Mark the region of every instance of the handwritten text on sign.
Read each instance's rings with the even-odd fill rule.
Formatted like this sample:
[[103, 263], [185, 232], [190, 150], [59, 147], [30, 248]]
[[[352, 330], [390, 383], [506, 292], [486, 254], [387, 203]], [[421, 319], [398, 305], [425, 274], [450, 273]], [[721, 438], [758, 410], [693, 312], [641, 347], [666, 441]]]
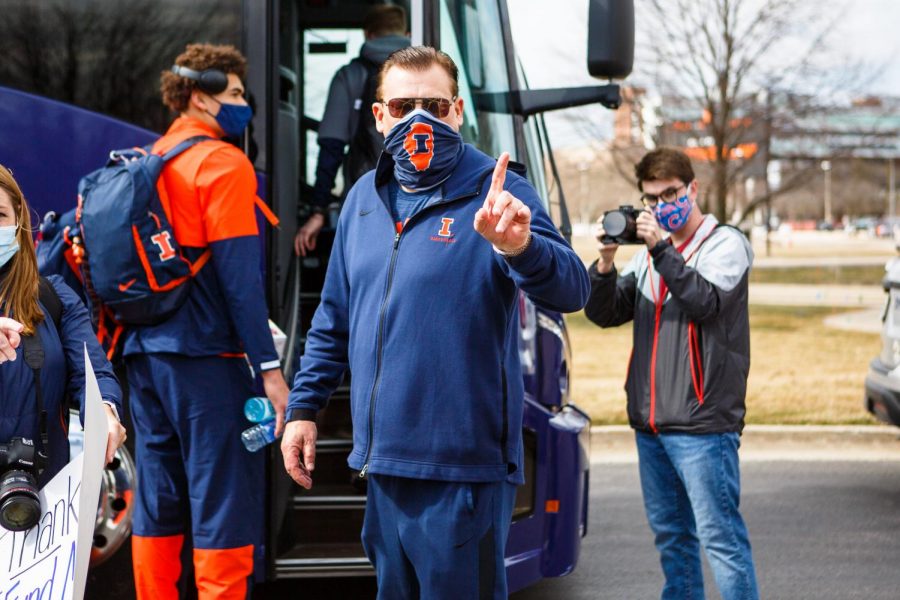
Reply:
[[[11, 532], [0, 527], [0, 600], [83, 600], [101, 481], [108, 430], [98, 385], [85, 346], [84, 350], [85, 370], [85, 427], [83, 452], [70, 461], [39, 493], [43, 514], [37, 525], [25, 532]], [[79, 529], [79, 520], [85, 525]]]
[[10, 532], [0, 527], [0, 600], [59, 600], [71, 597], [75, 571], [75, 560], [76, 536], [78, 529], [78, 502], [82, 476], [82, 455], [79, 455], [52, 479], [40, 493], [44, 513], [36, 526], [29, 530], [21, 532]]

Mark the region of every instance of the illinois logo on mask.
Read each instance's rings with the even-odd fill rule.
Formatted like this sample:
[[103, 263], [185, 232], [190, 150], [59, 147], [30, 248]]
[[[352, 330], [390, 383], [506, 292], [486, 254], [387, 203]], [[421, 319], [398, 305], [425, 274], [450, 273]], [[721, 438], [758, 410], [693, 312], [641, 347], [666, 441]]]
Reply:
[[394, 175], [398, 183], [407, 188], [414, 190], [428, 190], [448, 180], [465, 151], [460, 134], [450, 126], [422, 109], [415, 109], [406, 118], [394, 125], [386, 135], [384, 148], [394, 161]]
[[425, 171], [430, 167], [434, 154], [434, 141], [433, 128], [431, 124], [423, 122], [415, 122], [411, 124], [410, 129], [405, 138], [403, 147], [409, 155], [409, 159], [417, 171]]

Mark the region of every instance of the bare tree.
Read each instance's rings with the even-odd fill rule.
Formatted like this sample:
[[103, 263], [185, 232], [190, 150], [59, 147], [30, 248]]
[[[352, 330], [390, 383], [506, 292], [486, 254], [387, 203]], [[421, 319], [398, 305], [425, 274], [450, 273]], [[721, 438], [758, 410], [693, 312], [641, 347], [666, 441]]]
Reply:
[[164, 130], [170, 118], [160, 101], [159, 76], [188, 42], [240, 43], [240, 28], [228, 11], [216, 10], [226, 3], [238, 4], [237, 0], [208, 0], [186, 3], [175, 0], [133, 0], [129, 2], [105, 2], [97, 0], [0, 0], [0, 57], [0, 84], [55, 99], [160, 131]]
[[858, 88], [866, 70], [849, 66], [836, 77], [830, 39], [842, 11], [835, 8], [834, 2], [812, 2], [808, 0], [645, 0], [637, 5], [647, 39], [639, 50], [638, 66], [664, 97], [684, 99], [702, 118], [702, 147], [710, 170], [709, 209], [723, 222], [728, 220], [728, 198], [736, 186], [752, 174], [764, 182], [746, 202], [735, 210], [733, 221], [739, 223], [754, 210], [777, 195], [804, 185], [812, 175], [811, 169], [794, 170], [775, 190], [765, 185], [767, 165], [773, 154], [771, 144], [773, 133], [787, 129], [798, 120], [825, 110], [850, 89]]

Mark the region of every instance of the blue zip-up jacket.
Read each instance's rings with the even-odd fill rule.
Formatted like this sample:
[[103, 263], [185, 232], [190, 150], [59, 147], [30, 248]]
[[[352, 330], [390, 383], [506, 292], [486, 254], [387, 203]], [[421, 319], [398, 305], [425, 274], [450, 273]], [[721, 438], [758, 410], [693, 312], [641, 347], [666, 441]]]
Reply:
[[393, 160], [384, 153], [376, 170], [364, 175], [350, 191], [340, 217], [320, 305], [314, 317], [287, 407], [307, 420], [323, 407], [349, 367], [353, 370], [351, 393], [354, 447], [347, 461], [354, 470], [413, 478], [472, 482], [509, 480], [523, 483], [521, 434], [524, 403], [524, 390], [517, 343], [517, 289], [521, 288], [538, 305], [565, 313], [581, 309], [587, 301], [590, 285], [585, 266], [555, 228], [532, 186], [524, 178], [509, 172], [504, 187], [532, 209], [532, 242], [522, 255], [506, 260], [472, 228], [476, 211], [483, 205], [496, 162], [468, 144], [458, 165], [437, 196], [407, 222], [398, 235], [387, 204], [387, 183], [393, 172]]
[[[47, 278], [58, 295], [63, 307], [58, 330], [46, 307], [40, 304], [46, 318], [37, 327], [45, 359], [40, 374], [43, 406], [47, 414], [49, 446], [47, 450], [49, 461], [38, 483], [43, 486], [69, 462], [68, 419], [64, 401], [67, 395], [83, 408], [85, 390], [84, 345], [86, 343], [101, 394], [102, 399], [115, 405], [118, 413], [122, 414], [121, 391], [113, 370], [94, 334], [87, 310], [78, 296], [65, 284], [60, 276], [52, 275]], [[34, 372], [26, 363], [23, 356], [23, 344], [16, 349], [17, 359], [0, 364], [0, 443], [8, 444], [13, 437], [32, 438], [36, 444], [39, 437], [39, 418], [36, 401]], [[0, 282], [4, 275], [0, 271]]]

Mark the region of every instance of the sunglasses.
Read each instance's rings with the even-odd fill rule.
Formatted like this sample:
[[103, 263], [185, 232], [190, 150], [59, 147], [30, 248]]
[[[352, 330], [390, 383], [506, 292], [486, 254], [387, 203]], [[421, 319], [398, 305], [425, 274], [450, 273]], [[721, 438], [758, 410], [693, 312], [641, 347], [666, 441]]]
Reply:
[[414, 110], [419, 104], [426, 111], [436, 118], [444, 118], [448, 116], [452, 102], [456, 100], [456, 96], [450, 100], [442, 98], [394, 98], [387, 101], [379, 101], [387, 105], [390, 115], [395, 118], [400, 118], [404, 117]]
[[677, 199], [678, 193], [682, 188], [686, 188], [688, 184], [683, 184], [679, 186], [675, 186], [665, 189], [659, 194], [650, 194], [646, 193], [641, 196], [641, 200], [644, 205], [649, 208], [655, 208], [661, 200], [664, 203], [672, 203]]

